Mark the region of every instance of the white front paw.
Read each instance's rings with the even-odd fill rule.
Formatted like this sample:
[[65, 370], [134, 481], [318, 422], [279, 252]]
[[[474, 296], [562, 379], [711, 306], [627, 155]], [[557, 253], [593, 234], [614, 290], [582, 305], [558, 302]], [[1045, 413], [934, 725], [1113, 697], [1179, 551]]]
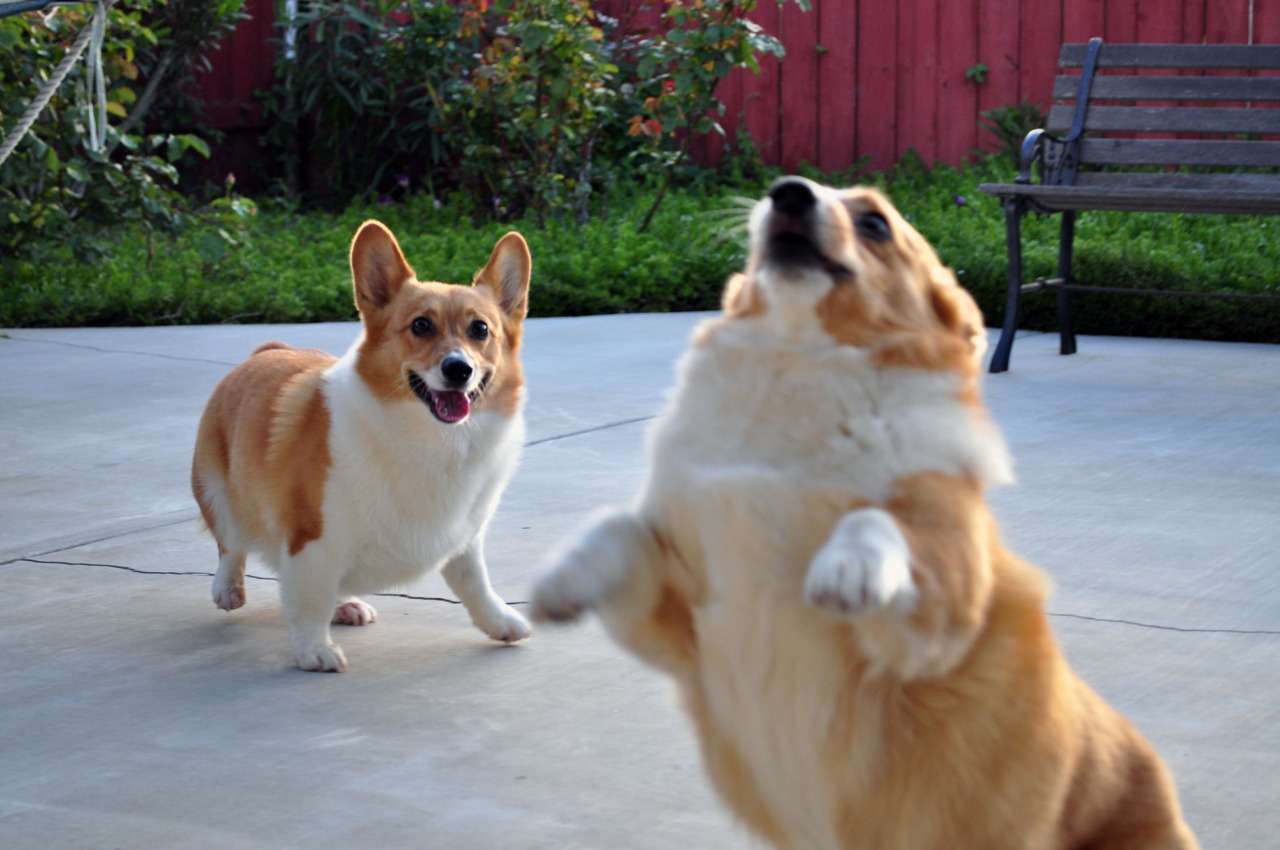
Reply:
[[331, 642], [326, 644], [317, 644], [297, 652], [295, 659], [297, 666], [304, 671], [327, 672], [344, 672], [347, 668], [347, 661], [343, 652], [338, 645]]
[[553, 566], [536, 583], [532, 593], [531, 616], [537, 622], [569, 622], [599, 605], [624, 582], [633, 565], [644, 557], [647, 532], [628, 511], [610, 511], [595, 519], [586, 532], [570, 547], [552, 560]]
[[491, 638], [508, 644], [517, 642], [530, 636], [531, 628], [527, 619], [505, 602], [498, 601], [484, 616], [475, 618], [476, 625]]
[[890, 515], [881, 509], [864, 509], [847, 514], [837, 525], [828, 541], [813, 558], [806, 577], [804, 588], [805, 599], [812, 605], [843, 615], [852, 616], [879, 609], [892, 608], [904, 613], [913, 610], [918, 594], [910, 572], [910, 554], [906, 540]]
[[571, 557], [548, 572], [535, 584], [530, 605], [531, 618], [536, 622], [572, 622], [597, 603], [594, 584], [579, 563]]

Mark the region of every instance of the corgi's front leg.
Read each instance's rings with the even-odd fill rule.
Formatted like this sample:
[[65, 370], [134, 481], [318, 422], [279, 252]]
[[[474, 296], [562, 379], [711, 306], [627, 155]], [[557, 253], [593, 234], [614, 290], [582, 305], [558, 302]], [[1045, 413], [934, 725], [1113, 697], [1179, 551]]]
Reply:
[[918, 592], [911, 574], [911, 556], [906, 539], [891, 515], [880, 508], [863, 508], [844, 515], [837, 523], [828, 540], [813, 558], [805, 578], [804, 591], [806, 600], [813, 605], [841, 615], [852, 615], [888, 608], [907, 613], [914, 609]]
[[679, 561], [670, 542], [664, 544], [659, 533], [631, 510], [613, 510], [599, 514], [575, 541], [552, 560], [553, 566], [534, 587], [532, 613], [535, 620], [568, 622], [594, 609], [614, 638], [645, 662], [678, 677], [690, 674], [696, 667], [696, 639], [693, 611], [697, 592], [686, 572], [674, 566]]
[[443, 570], [445, 580], [465, 606], [474, 624], [492, 639], [512, 644], [530, 636], [531, 631], [529, 623], [521, 614], [500, 598], [491, 586], [483, 555], [483, 529], [469, 545], [447, 562]]
[[314, 540], [296, 554], [287, 555], [281, 564], [279, 573], [281, 601], [295, 655], [296, 666], [307, 671], [340, 672], [347, 670], [347, 661], [342, 650], [331, 638], [330, 627], [339, 597], [339, 575], [335, 565], [348, 562]]
[[804, 581], [805, 601], [852, 625], [854, 637], [873, 668], [906, 680], [945, 674], [962, 660], [985, 621], [993, 585], [992, 528], [977, 483], [968, 478], [940, 473], [919, 473], [898, 480], [886, 505], [852, 510], [836, 523], [827, 541], [814, 555]]
[[602, 512], [591, 518], [573, 543], [552, 557], [551, 566], [534, 587], [531, 614], [536, 621], [571, 622], [586, 612], [599, 608], [604, 601], [622, 588], [633, 574], [650, 568], [655, 557], [653, 536], [630, 510], [615, 509]]

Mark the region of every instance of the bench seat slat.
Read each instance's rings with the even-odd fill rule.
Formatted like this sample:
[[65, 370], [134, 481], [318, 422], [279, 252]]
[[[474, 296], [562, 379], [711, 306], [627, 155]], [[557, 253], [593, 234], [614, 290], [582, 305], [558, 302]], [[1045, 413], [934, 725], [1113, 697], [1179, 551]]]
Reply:
[[[1280, 101], [1280, 77], [1252, 77], [1230, 76], [1202, 77], [1180, 76], [1098, 76], [1093, 79], [1089, 95], [1089, 100], [1180, 100], [1260, 102], [1265, 101]], [[1056, 99], [1076, 99], [1081, 77], [1065, 75], [1056, 77], [1051, 96]]]
[[[1280, 69], [1280, 45], [1202, 44], [1146, 44], [1106, 43], [1100, 53], [1097, 65], [1102, 68], [1184, 68], [1207, 69]], [[1064, 67], [1082, 67], [1087, 49], [1087, 44], [1063, 44], [1060, 53], [1059, 64]]]
[[1274, 142], [1212, 139], [1204, 140], [1162, 140], [1086, 138], [1081, 141], [1080, 162], [1090, 164], [1163, 165], [1167, 164], [1205, 166], [1271, 167], [1280, 167], [1280, 145]]
[[1117, 187], [1092, 185], [1052, 186], [1017, 184], [981, 184], [980, 191], [1000, 197], [1026, 197], [1046, 210], [1106, 210], [1140, 212], [1171, 212], [1245, 214], [1280, 214], [1280, 192], [1257, 191], [1224, 193], [1216, 189]]
[[[1085, 117], [1085, 131], [1240, 133], [1280, 133], [1280, 109], [1258, 108], [1144, 107], [1096, 106], [1090, 104]], [[1050, 130], [1060, 131], [1071, 127], [1075, 105], [1058, 105], [1051, 108], [1047, 126]]]

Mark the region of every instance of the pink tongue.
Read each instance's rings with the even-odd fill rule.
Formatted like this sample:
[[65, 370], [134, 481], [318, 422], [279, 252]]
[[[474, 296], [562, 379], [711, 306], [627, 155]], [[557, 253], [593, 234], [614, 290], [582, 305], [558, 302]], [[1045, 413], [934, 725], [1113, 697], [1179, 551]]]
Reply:
[[465, 393], [458, 391], [441, 391], [431, 390], [430, 394], [437, 414], [440, 419], [448, 423], [458, 422], [466, 418], [470, 409], [470, 402]]

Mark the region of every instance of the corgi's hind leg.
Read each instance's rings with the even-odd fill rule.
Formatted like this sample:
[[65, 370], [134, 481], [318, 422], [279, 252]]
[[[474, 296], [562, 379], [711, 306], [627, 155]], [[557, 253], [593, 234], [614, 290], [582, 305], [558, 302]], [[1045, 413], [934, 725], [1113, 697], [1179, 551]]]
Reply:
[[243, 547], [242, 538], [226, 504], [225, 489], [221, 476], [216, 473], [202, 473], [193, 467], [192, 489], [203, 518], [218, 547], [219, 563], [212, 584], [211, 594], [214, 604], [222, 610], [231, 611], [243, 606], [246, 599], [244, 580], [247, 554]]
[[333, 624], [360, 626], [372, 624], [377, 618], [377, 612], [375, 608], [357, 597], [350, 597], [341, 601], [335, 609], [332, 620]]
[[228, 552], [219, 544], [219, 565], [212, 584], [212, 598], [216, 606], [222, 610], [231, 611], [242, 607], [245, 603], [246, 597], [244, 581], [246, 561], [246, 554], [242, 552]]

